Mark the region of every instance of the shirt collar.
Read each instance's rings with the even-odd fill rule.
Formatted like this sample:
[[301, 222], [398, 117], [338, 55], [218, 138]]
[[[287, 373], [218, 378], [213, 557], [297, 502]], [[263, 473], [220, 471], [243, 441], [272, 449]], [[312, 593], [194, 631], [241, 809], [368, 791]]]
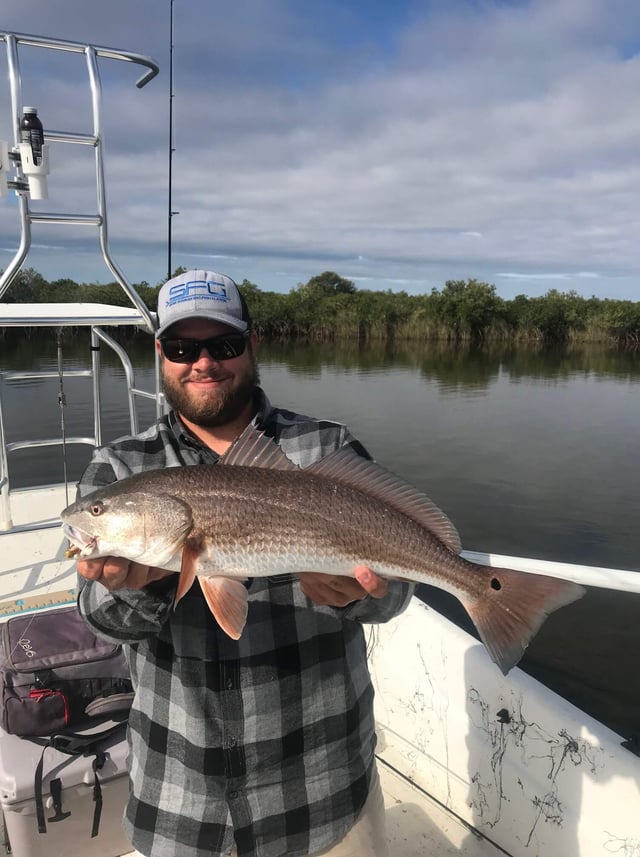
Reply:
[[251, 422], [255, 427], [264, 429], [273, 411], [273, 407], [264, 390], [260, 387], [256, 387], [257, 409], [256, 414]]
[[179, 442], [195, 448], [205, 448], [201, 441], [193, 435], [174, 410], [171, 410], [168, 416], [168, 422], [172, 431]]

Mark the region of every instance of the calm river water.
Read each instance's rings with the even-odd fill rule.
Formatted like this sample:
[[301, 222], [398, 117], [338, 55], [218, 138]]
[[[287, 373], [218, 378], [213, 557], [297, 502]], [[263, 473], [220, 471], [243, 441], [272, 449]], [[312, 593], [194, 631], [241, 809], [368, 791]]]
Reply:
[[[493, 347], [478, 350], [454, 349], [440, 345], [362, 346], [355, 344], [260, 344], [261, 383], [274, 403], [310, 414], [345, 421], [377, 460], [427, 493], [455, 521], [466, 549], [640, 570], [640, 354], [584, 346], [553, 350]], [[529, 649], [524, 667], [553, 685], [560, 683], [566, 694], [626, 733], [640, 730], [640, 684], [635, 660], [640, 647], [640, 597], [592, 589], [583, 600], [551, 617]], [[4, 421], [8, 439], [51, 437], [61, 429], [57, 379], [4, 382]], [[31, 339], [0, 338], [0, 370], [57, 369], [55, 343], [37, 330]], [[62, 473], [60, 449], [53, 447], [35, 453], [17, 452], [10, 457], [12, 486], [59, 481]], [[121, 370], [113, 357], [104, 354], [102, 390], [105, 405], [104, 438], [109, 439], [129, 431]], [[91, 434], [89, 380], [69, 378], [65, 382], [67, 435]], [[150, 389], [153, 375], [150, 340], [145, 337], [133, 347], [137, 386]], [[84, 333], [64, 342], [65, 370], [87, 365], [88, 345]], [[425, 588], [424, 597], [465, 625], [465, 616], [446, 598]], [[69, 454], [69, 476], [77, 478], [90, 451], [82, 446]], [[140, 428], [154, 419], [152, 406], [142, 403]]]

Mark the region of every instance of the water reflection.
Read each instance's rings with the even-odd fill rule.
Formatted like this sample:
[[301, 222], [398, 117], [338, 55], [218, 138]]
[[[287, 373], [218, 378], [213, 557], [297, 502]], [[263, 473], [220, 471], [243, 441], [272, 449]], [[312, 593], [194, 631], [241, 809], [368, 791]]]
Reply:
[[261, 362], [285, 363], [291, 373], [308, 375], [328, 367], [336, 367], [343, 371], [356, 371], [364, 374], [383, 373], [401, 368], [418, 370], [426, 379], [435, 379], [446, 389], [473, 389], [489, 386], [494, 379], [505, 372], [512, 380], [533, 379], [559, 380], [575, 376], [611, 377], [638, 381], [640, 377], [640, 354], [636, 351], [611, 349], [599, 344], [568, 345], [546, 348], [538, 344], [507, 345], [499, 343], [489, 343], [483, 346], [465, 344], [455, 345], [445, 342], [363, 342], [342, 341], [335, 343], [297, 343], [264, 342], [260, 344]]

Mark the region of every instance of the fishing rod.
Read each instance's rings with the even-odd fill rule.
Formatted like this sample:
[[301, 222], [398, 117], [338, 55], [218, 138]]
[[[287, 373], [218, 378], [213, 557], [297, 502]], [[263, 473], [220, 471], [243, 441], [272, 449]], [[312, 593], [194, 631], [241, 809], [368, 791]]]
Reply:
[[168, 132], [169, 138], [168, 161], [168, 211], [167, 266], [167, 279], [171, 279], [172, 273], [172, 222], [174, 215], [180, 213], [172, 209], [172, 184], [174, 141], [174, 128], [173, 111], [174, 91], [173, 87], [174, 55], [174, 0], [170, 0], [169, 45], [169, 127]]

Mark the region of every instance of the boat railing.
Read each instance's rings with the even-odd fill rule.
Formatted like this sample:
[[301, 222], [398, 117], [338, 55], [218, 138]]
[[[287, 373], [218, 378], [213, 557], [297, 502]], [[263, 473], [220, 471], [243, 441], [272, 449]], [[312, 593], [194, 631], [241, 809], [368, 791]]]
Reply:
[[[97, 320], [97, 316], [81, 315], [81, 308], [93, 305], [70, 305], [68, 310], [77, 312], [76, 324], [90, 327], [90, 343], [91, 367], [83, 369], [64, 369], [62, 345], [59, 337], [57, 348], [57, 370], [24, 371], [20, 370], [10, 370], [0, 371], [0, 532], [14, 530], [11, 507], [10, 476], [10, 454], [20, 450], [59, 446], [63, 447], [63, 461], [66, 461], [66, 447], [73, 445], [99, 446], [103, 441], [102, 410], [100, 379], [101, 363], [101, 343], [108, 347], [118, 358], [124, 373], [128, 405], [129, 429], [132, 434], [139, 432], [138, 403], [141, 399], [154, 401], [157, 418], [163, 413], [164, 399], [160, 390], [158, 356], [155, 365], [155, 391], [148, 391], [136, 386], [134, 366], [124, 347], [101, 327], [91, 323], [91, 319]], [[59, 380], [58, 402], [62, 412], [60, 437], [8, 441], [5, 425], [4, 414], [5, 390], [7, 383], [48, 379]], [[63, 383], [70, 378], [86, 378], [91, 381], [92, 393], [93, 431], [91, 435], [67, 435], [64, 420], [65, 396]], [[9, 326], [25, 326], [11, 323], [28, 320], [37, 322], [37, 326], [60, 327], [60, 319], [55, 314], [29, 319], [29, 309], [33, 308], [46, 312], [47, 304], [7, 305], [13, 311], [12, 318], [1, 320]], [[57, 517], [39, 524], [37, 528], [60, 525]], [[132, 323], [115, 317], [109, 323], [114, 324]], [[93, 304], [103, 312], [114, 308]], [[18, 316], [16, 310], [27, 311], [25, 315]], [[63, 480], [67, 483], [66, 464]], [[142, 326], [142, 318], [138, 317], [138, 323]], [[133, 311], [123, 310], [128, 314]]]
[[[143, 318], [145, 325], [151, 333], [154, 329], [154, 320], [149, 310], [112, 257], [108, 238], [105, 183], [103, 154], [102, 89], [97, 58], [125, 61], [144, 66], [149, 70], [136, 82], [139, 88], [147, 84], [160, 70], [151, 58], [125, 51], [57, 39], [14, 33], [0, 33], [0, 40], [6, 44], [11, 102], [14, 145], [10, 151], [6, 145], [7, 165], [0, 156], [0, 196], [5, 187], [15, 190], [19, 198], [21, 231], [20, 244], [14, 257], [0, 278], [0, 299], [9, 287], [26, 259], [31, 245], [31, 224], [57, 224], [98, 227], [101, 252], [106, 265]], [[23, 108], [19, 53], [21, 45], [59, 51], [84, 54], [90, 87], [93, 128], [92, 134], [44, 129], [44, 145], [41, 165], [30, 167], [31, 173], [41, 179], [47, 176], [48, 164], [48, 142], [88, 145], [95, 149], [95, 162], [97, 212], [74, 214], [62, 212], [35, 212], [30, 209], [29, 199], [31, 183], [20, 153], [20, 125]], [[10, 181], [7, 175], [9, 164], [16, 170], [16, 178]]]
[[[102, 444], [100, 381], [100, 344], [106, 345], [117, 355], [124, 369], [129, 407], [129, 421], [132, 434], [138, 431], [137, 402], [139, 398], [154, 399], [158, 416], [162, 413], [163, 403], [159, 382], [159, 362], [156, 355], [155, 372], [155, 391], [149, 392], [136, 388], [133, 366], [123, 347], [102, 328], [127, 325], [138, 327], [152, 334], [157, 326], [156, 317], [126, 278], [113, 257], [109, 246], [104, 166], [102, 91], [98, 60], [117, 60], [141, 66], [146, 70], [135, 84], [141, 88], [158, 74], [159, 67], [151, 58], [124, 50], [25, 34], [0, 32], [0, 41], [6, 45], [11, 103], [13, 143], [0, 140], [0, 197], [15, 190], [19, 204], [20, 234], [19, 246], [13, 258], [0, 277], [0, 327], [89, 327], [91, 332], [91, 369], [63, 370], [59, 337], [58, 372], [37, 372], [7, 371], [0, 373], [0, 531], [12, 530], [9, 461], [10, 454], [18, 450], [60, 445], [65, 449], [68, 444], [88, 444], [95, 446]], [[31, 248], [31, 231], [34, 224], [50, 224], [60, 226], [92, 226], [98, 228], [100, 252], [103, 260], [130, 301], [131, 307], [112, 306], [105, 304], [38, 303], [7, 302], [2, 299], [22, 267]], [[73, 130], [51, 130], [45, 126], [41, 163], [35, 166], [20, 140], [20, 126], [23, 110], [20, 61], [25, 50], [38, 49], [84, 55], [91, 97], [92, 133], [80, 133]], [[89, 436], [66, 436], [63, 420], [60, 437], [8, 441], [3, 416], [3, 388], [8, 383], [53, 376], [58, 377], [87, 377], [92, 380], [93, 400], [93, 433]], [[49, 144], [70, 144], [93, 147], [95, 155], [96, 211], [76, 214], [58, 211], [45, 212], [32, 210], [30, 201], [48, 198], [47, 177], [50, 169]], [[56, 519], [38, 526], [58, 526]], [[59, 403], [64, 411], [64, 400]]]

